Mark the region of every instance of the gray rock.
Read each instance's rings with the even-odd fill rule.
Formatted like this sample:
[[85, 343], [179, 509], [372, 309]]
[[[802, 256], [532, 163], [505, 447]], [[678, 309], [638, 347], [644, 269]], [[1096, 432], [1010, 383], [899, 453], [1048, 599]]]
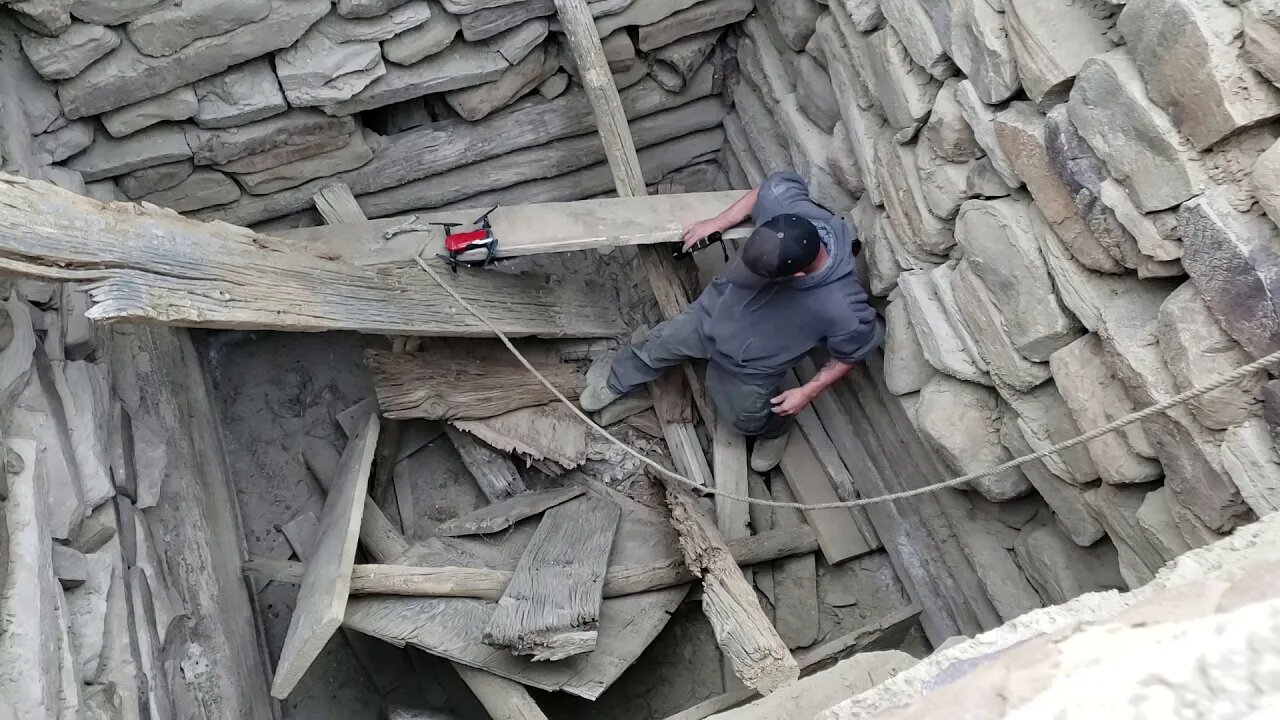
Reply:
[[976, 275], [982, 279], [998, 306], [1005, 310], [1005, 319], [1010, 338], [1022, 354], [1030, 360], [1046, 361], [1051, 353], [1068, 344], [1081, 334], [1078, 323], [1064, 311], [1056, 296], [1050, 274], [1040, 250], [1041, 241], [1029, 215], [1031, 204], [1012, 198], [994, 200], [970, 200], [962, 206], [956, 222], [956, 238]]
[[332, 13], [323, 18], [313, 27], [313, 31], [321, 33], [333, 43], [344, 43], [388, 40], [403, 32], [420, 26], [429, 21], [432, 16], [432, 4], [424, 0], [412, 0], [405, 4], [391, 10], [385, 14], [369, 18], [348, 18]]
[[351, 135], [338, 134], [334, 135], [303, 136], [297, 144], [288, 143], [279, 145], [269, 150], [242, 157], [224, 164], [214, 165], [215, 169], [234, 174], [245, 174], [256, 173], [344, 147], [349, 141]]
[[1179, 214], [1183, 243], [1183, 264], [1221, 326], [1254, 357], [1261, 357], [1280, 349], [1280, 309], [1276, 295], [1280, 290], [1280, 238], [1274, 225], [1261, 216], [1234, 211], [1225, 199], [1214, 193], [1208, 193], [1185, 204]]
[[1262, 404], [1262, 416], [1271, 429], [1273, 437], [1280, 437], [1280, 380], [1271, 380], [1264, 387], [1261, 394]]
[[989, 156], [985, 156], [969, 165], [969, 170], [965, 177], [965, 192], [968, 197], [977, 198], [995, 198], [1008, 197], [1015, 189], [1008, 186], [1000, 175]]
[[[1085, 498], [1090, 486], [1073, 485], [1050, 472], [1041, 460], [1032, 460], [1020, 468], [1040, 496], [1050, 508], [1058, 522], [1074, 544], [1085, 547], [1095, 544], [1106, 532], [1094, 516]], [[1034, 452], [1018, 426], [1016, 414], [1007, 411], [1002, 416], [1000, 435], [1001, 441], [1014, 457], [1024, 457]]]
[[960, 163], [981, 158], [985, 154], [978, 144], [973, 130], [965, 119], [957, 95], [957, 87], [961, 80], [952, 78], [945, 81], [938, 94], [928, 120], [921, 132], [920, 142], [928, 142], [939, 157], [951, 162]]
[[1132, 278], [1127, 276], [1098, 273], [1081, 265], [1051, 228], [1038, 207], [1032, 205], [1029, 214], [1041, 244], [1042, 255], [1053, 278], [1056, 291], [1061, 301], [1088, 330], [1096, 332], [1101, 326], [1103, 309], [1112, 297], [1122, 294], [1134, 283]]
[[192, 117], [197, 112], [198, 102], [194, 89], [190, 86], [185, 86], [164, 94], [115, 110], [102, 114], [99, 118], [103, 125], [112, 136], [118, 138], [126, 136], [161, 122], [184, 120]]
[[1157, 449], [1157, 454], [1165, 471], [1165, 481], [1179, 503], [1189, 510], [1213, 532], [1225, 534], [1257, 518], [1224, 468], [1221, 461], [1221, 438], [1201, 426], [1189, 413], [1171, 411], [1166, 415], [1157, 415], [1148, 422], [1148, 434]]
[[919, 391], [936, 372], [925, 358], [916, 330], [912, 327], [909, 312], [904, 301], [900, 297], [887, 305], [884, 312], [886, 325], [884, 375], [886, 386], [893, 395], [904, 395]]
[[865, 57], [867, 62], [856, 68], [865, 77], [869, 77], [888, 122], [896, 130], [903, 130], [922, 122], [928, 117], [934, 100], [941, 84], [912, 60], [897, 33], [889, 26], [871, 35], [866, 45], [865, 54], [860, 53], [854, 57]]
[[[1054, 382], [1048, 381], [1029, 391], [1023, 392], [998, 383], [997, 390], [1016, 417], [1016, 425], [1029, 445], [1037, 452], [1077, 437], [1081, 431]], [[1090, 483], [1098, 479], [1100, 475], [1086, 447], [1078, 446], [1060, 451], [1044, 459], [1044, 466], [1057, 477], [1077, 485]]]
[[232, 3], [221, 0], [183, 0], [178, 2], [163, 5], [130, 22], [126, 30], [130, 39], [140, 52], [149, 56], [158, 57], [172, 54], [199, 39], [223, 34], [265, 18], [271, 10], [271, 0], [238, 0]]
[[97, 679], [101, 670], [107, 610], [108, 595], [111, 590], [116, 560], [108, 551], [85, 554], [85, 582], [74, 589], [66, 591], [64, 599], [71, 656], [75, 665], [78, 680], [82, 683], [89, 683]]
[[314, 107], [343, 102], [358, 93], [387, 71], [381, 55], [381, 46], [376, 42], [354, 42], [338, 44], [313, 29], [290, 48], [276, 53], [275, 62], [276, 71], [285, 96], [293, 107]]
[[285, 114], [235, 128], [222, 129], [186, 128], [186, 136], [197, 165], [224, 165], [240, 158], [277, 149], [283, 146], [300, 146], [309, 145], [322, 138], [346, 137], [355, 131], [355, 121], [350, 118], [331, 118], [313, 110], [296, 110]]
[[522, 1], [520, 0], [441, 0], [444, 7], [448, 12], [455, 14], [468, 14], [480, 10], [512, 4]]
[[15, 14], [16, 19], [26, 27], [43, 35], [53, 37], [65, 32], [72, 22], [69, 13], [71, 0], [12, 0], [5, 3]]
[[[879, 228], [883, 211], [876, 207], [864, 193], [846, 218], [857, 231], [863, 252], [861, 265], [866, 267], [868, 288], [874, 296], [888, 296], [896, 287], [898, 274], [901, 270], [893, 250], [881, 235]], [[835, 156], [833, 152], [832, 159], [834, 165]], [[856, 166], [851, 170], [856, 174]]]
[[126, 23], [137, 18], [167, 0], [72, 0], [70, 11], [75, 17], [88, 23], [112, 26]]
[[372, 159], [373, 152], [360, 133], [354, 133], [344, 147], [256, 173], [237, 176], [237, 180], [247, 193], [259, 195], [268, 194], [296, 186], [317, 178], [326, 177], [357, 168]]
[[87, 121], [73, 121], [58, 130], [43, 134], [34, 138], [35, 149], [43, 155], [45, 163], [59, 163], [81, 152], [90, 146], [94, 137], [94, 125]]
[[[602, 48], [607, 66], [611, 73], [624, 72], [630, 69], [636, 62], [636, 48], [626, 31], [618, 31], [601, 40]], [[580, 74], [576, 62], [570, 50], [566, 47], [563, 60], [564, 68], [572, 77], [579, 78]], [[699, 42], [686, 37], [680, 46], [689, 47]], [[523, 51], [513, 64], [520, 62], [528, 51]], [[716, 34], [709, 34], [713, 45]], [[705, 51], [709, 55], [709, 46]], [[654, 53], [650, 60], [658, 55]], [[664, 49], [671, 50], [670, 45]]]
[[777, 1], [764, 4], [760, 9], [762, 16], [768, 19], [777, 29], [780, 35], [791, 49], [797, 52], [802, 52], [815, 30], [818, 17], [824, 12], [823, 6], [814, 0], [775, 0]]
[[828, 157], [830, 145], [830, 136], [825, 134], [802, 113], [793, 94], [783, 99], [776, 109], [779, 124], [787, 141], [795, 170], [809, 181], [810, 193], [816, 202], [826, 207], [839, 208], [853, 207], [855, 200], [835, 180], [828, 165]]
[[1102, 182], [1100, 200], [1110, 208], [1118, 220], [1134, 238], [1141, 253], [1156, 261], [1171, 261], [1180, 259], [1182, 255], [1182, 246], [1176, 211], [1171, 210], [1145, 214], [1140, 211], [1125, 188], [1111, 177]]
[[885, 21], [880, 0], [841, 0], [832, 6], [828, 3], [831, 13], [841, 12], [848, 16], [853, 27], [862, 32], [870, 32], [882, 27]]
[[1073, 80], [1084, 62], [1115, 47], [1111, 37], [1118, 9], [1103, 0], [1083, 0], [1066, 4], [1052, 0], [1005, 0], [1004, 20], [1009, 39], [1028, 98], [1043, 107], [1065, 102]]
[[1280, 141], [1259, 156], [1253, 167], [1252, 182], [1258, 202], [1275, 224], [1280, 225]]
[[1119, 27], [1146, 83], [1151, 99], [1170, 113], [1174, 123], [1202, 150], [1236, 131], [1280, 116], [1280, 90], [1266, 82], [1245, 63], [1239, 50], [1242, 23], [1240, 10], [1212, 0], [1144, 0], [1128, 3], [1120, 16]]
[[841, 118], [830, 78], [825, 70], [808, 54], [802, 54], [798, 56], [797, 73], [797, 99], [800, 107], [813, 122], [826, 133], [832, 133], [836, 124]]
[[1204, 186], [1204, 178], [1189, 140], [1179, 133], [1163, 110], [1150, 101], [1137, 67], [1126, 50], [1121, 48], [1085, 61], [1070, 95], [1068, 110], [1071, 120], [1088, 143], [1106, 164], [1109, 172], [1129, 190], [1135, 204], [1145, 213], [1173, 207], [1199, 193]]
[[995, 104], [1003, 102], [1015, 94], [1020, 87], [1018, 69], [1009, 38], [1004, 29], [1004, 16], [985, 0], [954, 0], [951, 4], [950, 24], [951, 36], [951, 50], [956, 64], [968, 78], [978, 96], [984, 103]]
[[[1123, 386], [1103, 361], [1101, 341], [1095, 334], [1089, 334], [1054, 353], [1049, 360], [1057, 388], [1081, 431], [1090, 431], [1132, 413], [1135, 409]], [[1149, 458], [1155, 454], [1140, 423], [1089, 441], [1085, 444], [1102, 479], [1109, 484], [1141, 483], [1160, 478], [1162, 471], [1160, 465]]]
[[[930, 270], [929, 275], [938, 301], [942, 307], [949, 325], [954, 331], [966, 353], [981, 370], [990, 373], [979, 350], [977, 341], [968, 330], [963, 321], [961, 310], [955, 296], [952, 285], [952, 279], [958, 262], [950, 259], [948, 262]], [[994, 381], [988, 378], [980, 383], [986, 385], [994, 385]]]
[[370, 18], [382, 15], [407, 2], [407, 0], [336, 0], [338, 14], [347, 18]]
[[125, 201], [129, 200], [119, 190], [114, 180], [110, 179], [86, 184], [85, 192], [87, 196], [104, 203], [112, 202]]
[[1151, 581], [1164, 563], [1163, 555], [1151, 544], [1148, 534], [1139, 524], [1136, 516], [1149, 491], [1145, 486], [1122, 486], [1104, 485], [1087, 493], [1086, 498], [1096, 517], [1102, 523], [1115, 546], [1118, 554], [1120, 572], [1127, 585], [1132, 589]]
[[939, 218], [931, 212], [922, 187], [915, 155], [917, 147], [896, 145], [886, 132], [882, 134], [876, 141], [877, 155], [881, 163], [876, 169], [887, 215], [898, 238], [907, 244], [915, 255], [922, 257], [934, 256], [945, 257], [956, 242], [950, 223]]
[[85, 181], [81, 173], [61, 166], [52, 165], [43, 168], [44, 179], [61, 188], [77, 194], [86, 195], [87, 189]]
[[[843, 121], [838, 121], [833, 128], [828, 156], [828, 166], [837, 183], [851, 195], [861, 197], [865, 195], [865, 184], [852, 147], [848, 134], [844, 129]], [[883, 292], [876, 292], [872, 294], [883, 295], [896, 283], [896, 260], [891, 255], [887, 255], [895, 267], [891, 273], [882, 274], [879, 287], [884, 288], [887, 282], [891, 286]], [[869, 197], [866, 197], [867, 204], [874, 206]], [[868, 263], [874, 264], [875, 260], [869, 256]], [[887, 268], [889, 260], [882, 267]]]
[[223, 173], [207, 168], [198, 168], [184, 180], [171, 188], [153, 193], [140, 198], [140, 202], [145, 201], [180, 212], [187, 212], [235, 201], [241, 194], [239, 187]]
[[510, 66], [502, 54], [483, 45], [455, 42], [451, 47], [411, 66], [388, 65], [383, 75], [348, 100], [324, 107], [325, 112], [335, 115], [348, 115], [427, 94], [459, 89], [495, 80]]
[[[486, 9], [463, 15], [459, 19], [463, 36], [469, 42], [478, 42], [495, 36], [529, 21], [555, 14], [554, 4], [549, 0], [532, 0]], [[610, 33], [601, 31], [601, 38]]]
[[121, 41], [119, 36], [111, 30], [102, 26], [82, 23], [72, 23], [68, 29], [56, 38], [23, 32], [21, 43], [24, 51], [33, 66], [47, 80], [63, 80], [73, 77], [94, 62], [118, 46]]
[[[870, 101], [868, 92], [864, 94], [860, 78], [845, 59], [848, 55], [847, 48], [830, 14], [820, 20], [815, 38], [819, 40], [828, 58], [827, 67], [841, 116], [842, 125], [861, 176], [866, 191], [873, 203], [884, 204], [877, 173], [876, 148], [875, 139], [882, 131], [885, 124], [878, 114], [869, 110]], [[867, 105], [860, 104], [865, 98]]]
[[[1010, 455], [999, 439], [1000, 417], [999, 396], [991, 389], [938, 374], [922, 387], [916, 414], [916, 426], [922, 437], [954, 472], [965, 474], [987, 469], [1011, 460]], [[1019, 469], [1012, 469], [1002, 474], [973, 481], [972, 487], [992, 502], [1001, 502], [1023, 496], [1033, 489]]]
[[[694, 35], [722, 29], [729, 25], [742, 21], [753, 11], [755, 5], [747, 0], [706, 0], [652, 24], [639, 27], [636, 33], [638, 49], [648, 52], [657, 50], [678, 40]], [[628, 34], [626, 28], [612, 31], [608, 37]], [[809, 27], [808, 32], [812, 33], [813, 28]]]
[[[549, 35], [549, 24], [544, 20], [538, 19], [524, 23], [489, 40], [486, 45], [503, 56], [509, 64], [518, 63]], [[616, 38], [630, 46], [630, 38], [620, 35]], [[634, 55], [634, 47], [628, 47], [627, 53]], [[615, 41], [608, 47], [611, 49], [617, 46]]]
[[[1219, 142], [1203, 154], [1203, 168], [1210, 187], [1225, 198], [1233, 209], [1247, 213], [1259, 201], [1259, 196], [1255, 191], [1260, 184], [1255, 176], [1254, 169], [1258, 160], [1272, 147], [1280, 136], [1280, 126], [1267, 125], [1243, 130]], [[1270, 193], [1271, 189], [1264, 189], [1263, 194]]]
[[1224, 469], [1239, 489], [1244, 500], [1259, 517], [1280, 510], [1280, 461], [1266, 421], [1259, 418], [1253, 418], [1248, 421], [1223, 433], [1221, 456]]
[[[66, 123], [59, 101], [53, 90], [53, 86], [42, 78], [28, 62], [13, 62], [5, 64], [10, 69], [8, 73], [12, 83], [10, 92], [22, 98], [20, 105], [21, 118], [26, 122], [29, 135], [33, 136], [59, 129]], [[10, 148], [4, 148], [10, 154], [5, 160], [16, 163], [20, 160]], [[16, 117], [6, 122], [22, 122]], [[18, 52], [16, 44], [11, 46], [14, 53]], [[11, 109], [10, 112], [19, 112]]]
[[559, 60], [553, 49], [549, 54], [544, 46], [535, 50], [519, 63], [512, 66], [496, 80], [469, 88], [445, 93], [446, 102], [466, 120], [476, 121], [528, 94], [553, 74], [559, 66]]
[[1173, 513], [1172, 506], [1177, 502], [1167, 486], [1162, 486], [1149, 492], [1135, 515], [1139, 525], [1146, 533], [1152, 545], [1161, 555], [1165, 561], [1171, 560], [1192, 549], [1182, 532]]
[[1226, 536], [1212, 530], [1189, 509], [1175, 500], [1170, 502], [1170, 509], [1184, 538], [1190, 547], [1197, 548], [1214, 543]]
[[973, 132], [974, 139], [990, 161], [993, 167], [1008, 187], [1017, 188], [1023, 184], [1011, 161], [1004, 152], [995, 133], [995, 109], [985, 104], [979, 96], [976, 89], [968, 79], [959, 81], [955, 86], [955, 97], [963, 118]]
[[1070, 191], [1050, 166], [1046, 145], [1043, 117], [1030, 102], [1015, 102], [996, 116], [995, 132], [1006, 157], [1011, 159], [1014, 170], [1026, 185], [1036, 203], [1056, 233], [1078, 261], [1087, 267], [1101, 272], [1120, 273], [1126, 269], [1099, 243], [1086, 223], [1077, 216], [1075, 201]]
[[180, 127], [175, 125], [162, 125], [148, 128], [121, 139], [99, 136], [89, 148], [68, 161], [67, 166], [82, 173], [86, 181], [90, 182], [153, 166], [192, 158], [192, 152]]
[[[954, 532], [955, 540], [960, 544], [978, 576], [984, 591], [1000, 619], [1008, 621], [1044, 605], [1043, 601], [1016, 562], [1011, 551], [1016, 539], [1016, 532], [996, 521], [963, 516], [953, 512], [949, 520]], [[975, 506], [983, 503], [982, 498], [973, 498]]]
[[88, 578], [90, 572], [88, 562], [84, 554], [67, 546], [59, 544], [53, 544], [51, 550], [53, 571], [64, 590], [82, 586]]
[[929, 209], [934, 215], [945, 220], [954, 219], [961, 204], [972, 196], [969, 189], [969, 176], [977, 161], [968, 161], [960, 163], [951, 162], [942, 157], [928, 137], [922, 136], [915, 146], [915, 156], [919, 181], [922, 194]]
[[1035, 524], [1023, 529], [1015, 543], [1015, 556], [1032, 585], [1047, 603], [1063, 603], [1086, 593], [1126, 589], [1126, 584], [1120, 573], [1117, 551], [1112, 542], [1104, 541], [1086, 547], [1074, 542], [1053, 524]]
[[570, 76], [566, 73], [561, 71], [555, 73], [550, 77], [545, 80], [537, 87], [537, 91], [542, 98], [546, 100], [551, 100], [557, 98], [568, 89], [570, 82]]
[[331, 6], [330, 0], [273, 0], [271, 13], [261, 20], [220, 35], [197, 40], [172, 55], [158, 58], [144, 56], [129, 42], [122, 42], [121, 46], [77, 76], [61, 84], [57, 92], [68, 118], [75, 118], [98, 114], [152, 97], [216, 74], [239, 64], [293, 44], [315, 22], [328, 12]]
[[971, 356], [960, 334], [964, 329], [954, 327], [939, 297], [930, 272], [922, 271], [908, 271], [899, 275], [899, 287], [910, 318], [910, 325], [914, 328], [925, 358], [937, 370], [962, 380], [987, 384], [991, 382], [981, 359]]
[[119, 189], [128, 199], [137, 199], [149, 194], [172, 188], [188, 178], [196, 168], [191, 160], [184, 160], [134, 171], [121, 176], [117, 180]]
[[202, 128], [216, 129], [238, 126], [267, 118], [286, 111], [288, 106], [268, 58], [259, 58], [195, 83], [194, 89], [198, 100], [198, 105], [194, 120]]
[[[723, 31], [716, 29], [707, 32], [691, 35], [654, 50], [644, 58], [649, 68], [650, 75], [665, 89], [671, 92], [680, 92], [712, 53]], [[615, 72], [625, 69], [628, 64], [636, 64], [634, 55], [621, 63], [610, 62], [610, 68]], [[623, 30], [605, 39], [606, 57], [608, 61], [608, 44], [615, 36], [628, 37]], [[827, 85], [828, 98], [832, 97], [829, 81]], [[800, 103], [806, 102], [805, 98], [797, 98]]]
[[1018, 351], [1009, 337], [1003, 313], [981, 279], [973, 272], [968, 259], [961, 259], [952, 276], [952, 288], [959, 311], [959, 322], [976, 343], [976, 350], [994, 381], [1022, 391], [1028, 391], [1049, 379], [1050, 371], [1048, 365], [1029, 361]]
[[1252, 0], [1242, 6], [1244, 35], [1244, 57], [1250, 66], [1274, 84], [1280, 84], [1280, 3], [1275, 0]]
[[385, 60], [401, 65], [411, 65], [448, 47], [460, 30], [460, 23], [454, 16], [433, 5], [430, 20], [413, 28], [400, 32], [396, 36], [385, 41], [382, 46]]
[[[1177, 391], [1184, 392], [1207, 380], [1234, 370], [1253, 359], [1219, 325], [1193, 283], [1187, 282], [1171, 293], [1160, 308], [1158, 339], [1174, 380]], [[1208, 428], [1222, 430], [1244, 422], [1257, 413], [1258, 394], [1267, 378], [1265, 372], [1259, 371], [1240, 381], [1191, 400], [1189, 405], [1196, 418]]]
[[880, 0], [881, 9], [888, 24], [895, 29], [913, 60], [937, 80], [944, 80], [956, 72], [948, 53], [948, 47], [939, 35], [929, 11], [921, 0]]

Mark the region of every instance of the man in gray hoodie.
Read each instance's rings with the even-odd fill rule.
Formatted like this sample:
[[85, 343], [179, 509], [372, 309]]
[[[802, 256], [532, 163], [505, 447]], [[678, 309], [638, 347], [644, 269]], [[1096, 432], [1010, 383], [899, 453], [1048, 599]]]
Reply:
[[[612, 362], [606, 383], [586, 387], [579, 401], [585, 410], [594, 411], [660, 377], [665, 370], [688, 359], [707, 359], [706, 388], [717, 409], [739, 432], [756, 438], [750, 461], [753, 469], [764, 473], [779, 464], [794, 415], [883, 343], [884, 327], [855, 273], [854, 257], [859, 246], [856, 229], [812, 200], [804, 180], [792, 172], [776, 172], [718, 216], [689, 226], [683, 235], [686, 248], [713, 232], [722, 232], [745, 221], [749, 215], [757, 228], [744, 244], [738, 258], [677, 316], [657, 326], [641, 341], [619, 350]], [[785, 374], [818, 345], [824, 345], [832, 358], [815, 377], [800, 387], [779, 392]]]

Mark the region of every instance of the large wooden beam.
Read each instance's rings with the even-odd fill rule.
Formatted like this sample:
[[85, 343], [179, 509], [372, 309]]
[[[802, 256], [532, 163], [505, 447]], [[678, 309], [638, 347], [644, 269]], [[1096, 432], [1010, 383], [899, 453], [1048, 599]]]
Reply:
[[[478, 319], [458, 310], [449, 295], [420, 269], [398, 271], [365, 267], [318, 257], [301, 244], [222, 224], [201, 223], [158, 208], [114, 203], [106, 204], [39, 182], [0, 174], [0, 270], [50, 280], [92, 281], [90, 319], [109, 321], [127, 320], [199, 327], [301, 331], [350, 330], [378, 334], [485, 336], [492, 334]], [[562, 337], [604, 337], [620, 335], [624, 328], [615, 301], [607, 288], [570, 281], [551, 285], [539, 278], [495, 273], [442, 273], [442, 277], [508, 334]]]

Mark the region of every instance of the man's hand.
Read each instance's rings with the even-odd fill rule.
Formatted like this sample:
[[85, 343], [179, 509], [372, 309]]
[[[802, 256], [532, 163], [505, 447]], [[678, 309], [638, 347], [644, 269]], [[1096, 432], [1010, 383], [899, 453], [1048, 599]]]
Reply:
[[779, 395], [771, 399], [773, 405], [772, 410], [775, 414], [782, 416], [793, 416], [809, 405], [816, 396], [812, 391], [803, 386], [784, 391]]
[[718, 221], [714, 218], [700, 221], [693, 224], [685, 228], [682, 237], [683, 249], [687, 251], [697, 242], [714, 232], [721, 231]]

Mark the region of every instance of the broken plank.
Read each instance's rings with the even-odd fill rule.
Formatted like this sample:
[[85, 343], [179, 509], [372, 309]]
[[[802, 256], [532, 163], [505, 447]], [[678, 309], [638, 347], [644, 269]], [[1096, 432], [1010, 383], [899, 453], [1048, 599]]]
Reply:
[[[159, 208], [114, 203], [104, 204], [44, 183], [0, 174], [6, 204], [0, 211], [0, 269], [34, 278], [91, 282], [89, 319], [112, 322], [126, 320], [210, 328], [303, 331], [350, 330], [367, 333], [413, 335], [487, 336], [492, 333], [484, 323], [459, 308], [448, 293], [418, 268], [394, 270], [369, 268], [313, 255], [306, 245], [219, 223], [202, 223]], [[553, 284], [538, 276], [497, 273], [442, 273], [442, 280], [483, 312], [500, 329], [513, 336], [612, 337], [625, 331], [612, 289], [570, 280]]]
[[680, 536], [680, 544], [689, 570], [703, 578], [703, 610], [711, 624], [719, 646], [744, 684], [764, 695], [798, 678], [799, 669], [786, 646], [760, 606], [753, 587], [746, 581], [713, 524], [701, 510], [691, 494], [673, 481], [666, 481], [666, 498], [671, 511], [671, 521]]
[[[779, 634], [791, 649], [810, 646], [817, 640], [820, 629], [819, 605], [817, 591], [817, 569], [814, 555], [810, 553], [779, 559], [772, 564], [774, 587], [774, 622]], [[774, 527], [782, 528], [805, 524], [802, 512], [793, 508], [774, 507]], [[778, 502], [796, 502], [787, 484], [778, 477], [771, 485], [772, 499]]]
[[[815, 504], [840, 501], [806, 438], [801, 433], [791, 433], [780, 464], [780, 468], [795, 497], [803, 504]], [[816, 531], [825, 560], [833, 565], [873, 550], [860, 531], [849, 509], [804, 510], [808, 524]]]
[[513, 578], [484, 632], [486, 644], [510, 647], [515, 654], [532, 655], [535, 660], [557, 660], [592, 651], [596, 646], [598, 621], [607, 564], [621, 512], [617, 504], [606, 499], [587, 497], [557, 506], [546, 512], [517, 567]]
[[534, 516], [583, 494], [586, 489], [580, 486], [526, 492], [488, 506], [441, 524], [435, 531], [436, 536], [459, 536], [494, 533], [503, 530], [524, 519]]
[[[712, 437], [713, 453], [712, 453], [715, 490], [744, 497], [749, 496], [748, 481], [748, 460], [745, 438], [725, 419], [718, 417]], [[724, 540], [734, 540], [750, 535], [749, 503], [737, 500], [731, 500], [718, 493], [715, 498], [716, 524]]]
[[526, 487], [518, 471], [508, 456], [465, 432], [446, 425], [446, 433], [459, 454], [463, 464], [472, 475], [483, 494], [492, 502], [498, 502], [525, 493]]
[[[762, 565], [752, 568], [752, 580], [756, 587], [769, 601], [769, 606], [764, 608], [771, 621], [774, 617], [773, 606], [775, 599], [775, 585], [771, 565]], [[760, 537], [774, 529], [773, 507], [761, 504], [750, 504], [749, 509], [753, 537]], [[756, 500], [773, 500], [770, 491], [765, 483], [763, 476], [751, 470], [748, 476], [749, 497]], [[811, 533], [811, 529], [806, 525], [793, 527], [802, 527]], [[816, 536], [814, 546], [816, 550]]]
[[363, 431], [349, 441], [332, 480], [321, 521], [320, 536], [298, 594], [299, 601], [294, 611], [277, 666], [271, 692], [278, 699], [286, 698], [341, 623], [346, 608], [351, 575], [374, 451], [379, 433], [379, 421], [376, 414], [370, 414]]
[[[375, 559], [381, 562], [390, 562], [403, 556], [408, 549], [408, 544], [374, 500], [365, 494], [359, 533], [359, 543]], [[340, 459], [339, 455], [330, 443], [316, 438], [308, 438], [303, 448], [302, 457], [311, 474], [326, 492], [330, 492]]]
[[548, 720], [526, 688], [515, 681], [457, 663], [453, 666], [493, 720]]
[[[541, 405], [557, 400], [556, 396], [509, 352], [501, 346], [476, 358], [477, 343], [446, 344], [417, 353], [399, 353], [376, 350], [366, 351], [365, 359], [371, 373], [382, 415], [394, 419], [422, 418], [430, 420], [483, 419], [526, 407]], [[572, 400], [577, 398], [586, 383], [584, 373], [577, 365], [553, 361], [533, 363], [553, 386]]]
[[[313, 200], [317, 210], [328, 225], [349, 225], [367, 221], [365, 214], [358, 204], [349, 186], [342, 182], [336, 182], [323, 188], [314, 195]], [[354, 228], [350, 227], [348, 231], [340, 234], [354, 241], [359, 237], [351, 232]]]
[[520, 409], [490, 418], [454, 421], [453, 426], [473, 435], [501, 451], [518, 453], [533, 460], [548, 460], [565, 469], [572, 469], [585, 462], [588, 448], [586, 425], [569, 409], [557, 401], [550, 404]]
[[662, 428], [676, 471], [688, 479], [703, 487], [714, 487], [714, 477], [708, 464], [695, 428], [692, 423], [676, 422], [662, 422]]

